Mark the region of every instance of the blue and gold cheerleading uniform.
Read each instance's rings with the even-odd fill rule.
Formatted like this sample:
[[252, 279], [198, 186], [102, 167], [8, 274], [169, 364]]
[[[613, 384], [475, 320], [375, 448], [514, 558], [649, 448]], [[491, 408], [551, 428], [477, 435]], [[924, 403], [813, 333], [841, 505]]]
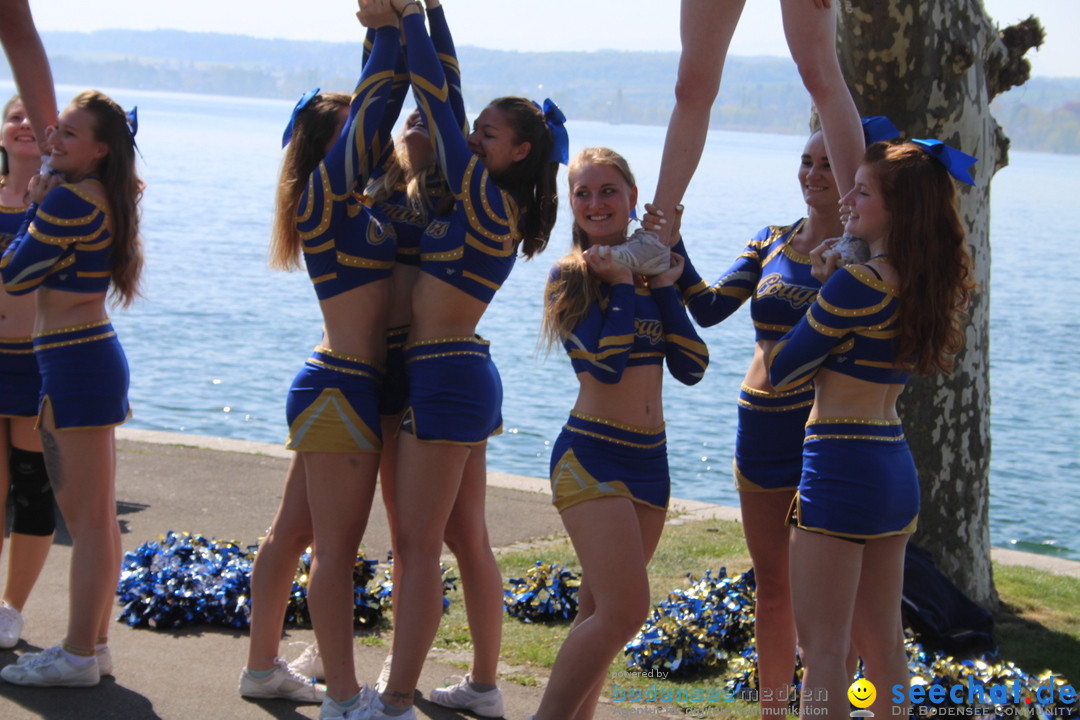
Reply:
[[[691, 386], [701, 380], [708, 363], [708, 350], [693, 327], [674, 287], [638, 288], [624, 282], [613, 286], [603, 283], [601, 301], [592, 305], [574, 331], [563, 341], [576, 374], [587, 373], [604, 384], [618, 384], [626, 367], [667, 364], [668, 369], [677, 380]], [[550, 465], [553, 502], [560, 511], [581, 502], [602, 497], [623, 497], [652, 507], [667, 508], [670, 492], [665, 428], [641, 428], [572, 411], [553, 448]], [[552, 279], [558, 278], [558, 265], [552, 270]]]
[[[0, 386], [0, 417], [36, 417], [39, 407], [41, 383], [31, 337], [0, 337], [0, 377], [4, 378]], [[0, 256], [4, 253], [22, 225], [27, 207], [12, 207], [0, 205]]]
[[[711, 287], [705, 283], [689, 261], [681, 241], [675, 250], [686, 258], [686, 266], [678, 285], [695, 320], [702, 326], [711, 326], [727, 318], [749, 298], [756, 340], [776, 341], [800, 320], [816, 297], [820, 284], [812, 275], [809, 257], [791, 248], [791, 240], [805, 223], [804, 219], [787, 226], [767, 226], [757, 233], [731, 267]], [[813, 386], [808, 384], [784, 391], [768, 391], [742, 386], [738, 402], [738, 420], [733, 467], [736, 488], [740, 491], [792, 491], [798, 484], [802, 468], [802, 448], [804, 427], [813, 403]]]
[[[39, 287], [80, 293], [106, 293], [111, 280], [112, 238], [109, 229], [107, 204], [71, 185], [61, 185], [48, 193], [41, 205], [31, 204], [18, 233], [5, 252], [0, 264], [5, 289], [11, 294], [25, 294]], [[128, 402], [129, 370], [125, 356], [109, 319], [95, 323], [47, 331], [33, 336], [34, 354], [42, 380], [39, 414], [51, 408], [57, 429], [109, 427], [123, 423], [131, 413]]]
[[403, 21], [408, 50], [407, 56], [411, 79], [418, 105], [436, 146], [439, 165], [457, 201], [449, 216], [433, 220], [424, 232], [420, 249], [421, 270], [488, 304], [508, 276], [515, 262], [517, 245], [522, 236], [517, 228], [520, 213], [516, 200], [497, 187], [478, 158], [468, 147], [459, 121], [450, 102], [451, 92], [434, 47], [424, 28], [422, 17], [418, 14], [405, 17]]
[[[420, 240], [429, 221], [429, 209], [438, 207], [451, 193], [439, 169], [435, 167], [421, 179], [422, 185], [421, 194], [426, 198], [426, 208], [415, 207], [403, 187], [396, 188], [393, 194], [379, 205], [393, 224], [397, 238], [397, 263], [420, 266]], [[460, 68], [450, 30], [441, 5], [427, 12], [431, 40], [443, 70], [449, 90], [449, 100], [452, 110], [464, 137], [468, 132], [468, 124], [461, 92]], [[399, 53], [391, 97], [386, 110], [390, 128], [396, 121], [409, 87], [409, 77], [403, 54]], [[393, 151], [392, 141], [372, 179], [382, 175]], [[367, 53], [373, 45], [374, 30], [369, 30], [365, 48], [365, 63]]]
[[[417, 104], [434, 142], [440, 170], [456, 200], [450, 214], [431, 220], [420, 239], [420, 270], [485, 303], [489, 304], [514, 265], [520, 234], [518, 229], [519, 209], [514, 199], [496, 186], [477, 157], [468, 148], [447, 75], [421, 17], [407, 16], [401, 21], [407, 41], [407, 62]], [[477, 337], [463, 338], [450, 337], [407, 344], [405, 351], [409, 398], [401, 428], [426, 441], [469, 445], [479, 443], [501, 430], [502, 384], [488, 350], [488, 342]]]
[[[914, 532], [919, 508], [919, 486], [915, 467], [899, 420], [864, 418], [818, 418], [807, 424], [803, 449], [803, 470], [795, 503], [793, 520], [801, 529], [858, 540]], [[770, 361], [770, 380], [779, 389], [805, 384], [821, 367], [872, 383], [905, 384], [907, 370], [896, 361], [893, 343], [897, 334], [898, 289], [880, 279], [870, 266], [842, 267], [826, 282], [807, 316], [775, 345]]]
[[[298, 205], [297, 226], [303, 246], [304, 260], [318, 298], [324, 300], [377, 281], [388, 284], [397, 250], [392, 223], [361, 193], [388, 141], [390, 129], [385, 122], [385, 112], [393, 82], [399, 35], [395, 27], [377, 29], [372, 50], [351, 100], [349, 118], [339, 138], [311, 176]], [[290, 432], [286, 447], [303, 452], [376, 453], [382, 450], [381, 429], [378, 414], [379, 393], [383, 372], [381, 363], [317, 346], [290, 388], [286, 409]]]

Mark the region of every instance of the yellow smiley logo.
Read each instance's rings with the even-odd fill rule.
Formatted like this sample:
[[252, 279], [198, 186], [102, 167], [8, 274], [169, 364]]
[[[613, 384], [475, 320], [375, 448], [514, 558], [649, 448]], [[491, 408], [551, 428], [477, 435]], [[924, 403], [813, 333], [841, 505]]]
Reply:
[[848, 697], [851, 704], [856, 708], [863, 709], [872, 705], [876, 697], [876, 689], [870, 681], [864, 678], [860, 678], [851, 685], [848, 690]]

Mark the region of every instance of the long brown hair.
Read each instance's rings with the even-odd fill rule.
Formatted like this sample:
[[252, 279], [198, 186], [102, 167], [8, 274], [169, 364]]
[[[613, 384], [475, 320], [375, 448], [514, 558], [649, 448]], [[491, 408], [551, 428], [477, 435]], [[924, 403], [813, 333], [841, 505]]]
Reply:
[[[601, 281], [597, 276], [589, 272], [583, 252], [592, 245], [587, 234], [575, 221], [572, 230], [572, 251], [558, 262], [545, 289], [546, 302], [541, 331], [541, 344], [549, 349], [566, 338], [580, 322], [592, 304], [599, 300]], [[582, 150], [570, 161], [568, 173], [570, 192], [573, 193], [575, 175], [583, 167], [589, 165], [601, 165], [613, 167], [618, 171], [630, 188], [636, 187], [636, 181], [626, 159], [618, 153], [606, 147], [590, 147]]]
[[972, 293], [975, 289], [965, 232], [958, 213], [955, 185], [943, 165], [913, 143], [893, 144], [878, 142], [867, 149], [864, 161], [875, 173], [890, 220], [887, 251], [890, 261], [899, 273], [899, 334], [896, 341], [897, 359], [922, 374], [951, 373], [956, 356], [963, 348], [965, 338], [963, 330]]
[[310, 177], [326, 154], [326, 149], [338, 128], [338, 114], [342, 108], [349, 108], [350, 98], [346, 93], [318, 93], [296, 116], [294, 130], [283, 159], [276, 192], [275, 211], [268, 262], [272, 268], [283, 270], [301, 269], [302, 247], [296, 224], [298, 204]]
[[[7, 175], [10, 171], [8, 163], [8, 156], [6, 148], [0, 146], [0, 176]], [[6, 122], [7, 114], [13, 104], [17, 101], [21, 101], [21, 95], [15, 94], [6, 102], [0, 115], [0, 125]]]
[[521, 249], [527, 259], [543, 251], [546, 246], [556, 219], [558, 202], [557, 177], [558, 162], [550, 161], [553, 140], [542, 111], [535, 103], [523, 97], [500, 97], [488, 103], [506, 113], [515, 131], [517, 143], [527, 142], [531, 144], [529, 154], [498, 175], [491, 174], [495, 184], [512, 195], [517, 201], [524, 204]]
[[144, 260], [142, 243], [139, 232], [140, 216], [139, 204], [145, 185], [138, 176], [135, 165], [135, 142], [128, 125], [127, 114], [116, 102], [99, 91], [89, 90], [78, 94], [70, 103], [71, 107], [88, 111], [94, 118], [94, 139], [108, 146], [108, 152], [99, 162], [96, 171], [104, 188], [109, 209], [113, 251], [111, 272], [112, 296], [115, 302], [122, 307], [128, 307], [139, 294], [139, 283]]

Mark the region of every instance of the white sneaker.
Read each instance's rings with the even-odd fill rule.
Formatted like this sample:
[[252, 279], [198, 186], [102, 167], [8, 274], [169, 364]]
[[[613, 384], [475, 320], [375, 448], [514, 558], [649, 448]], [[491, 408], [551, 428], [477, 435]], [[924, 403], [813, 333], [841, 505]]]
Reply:
[[670, 248], [662, 243], [656, 233], [640, 228], [632, 233], [623, 244], [608, 246], [610, 252], [614, 260], [627, 267], [635, 274], [650, 276], [659, 274], [671, 268]]
[[260, 679], [254, 677], [246, 667], [242, 670], [239, 682], [239, 691], [241, 696], [249, 698], [279, 698], [308, 703], [323, 702], [325, 695], [325, 687], [309, 680], [293, 671], [281, 658], [275, 658], [275, 666], [270, 676]]
[[16, 646], [21, 636], [24, 622], [21, 613], [16, 609], [4, 603], [0, 605], [0, 649], [9, 649]]
[[[382, 702], [378, 694], [373, 693], [366, 708], [366, 713], [357, 717], [361, 720], [416, 720], [417, 717], [413, 706], [409, 706], [403, 714], [393, 716], [385, 713], [385, 706]], [[346, 720], [352, 720], [351, 717]]]
[[100, 676], [113, 675], [113, 661], [109, 645], [104, 646], [97, 648], [95, 653], [98, 663]]
[[84, 667], [75, 667], [66, 657], [61, 646], [56, 646], [38, 653], [24, 654], [20, 662], [6, 666], [0, 672], [0, 677], [9, 682], [17, 685], [39, 687], [86, 687], [98, 685], [100, 679], [99, 667], [96, 658], [92, 658]]
[[380, 694], [385, 691], [390, 677], [392, 658], [392, 654], [388, 654], [384, 660], [379, 676], [374, 685], [375, 692]]
[[[377, 701], [379, 709], [383, 707], [378, 699], [378, 695], [369, 686], [365, 685], [360, 688], [359, 698], [357, 705], [347, 711], [342, 711], [329, 695], [325, 696], [320, 711], [319, 720], [368, 720], [372, 717], [371, 712], [372, 703]], [[415, 714], [410, 715], [407, 713], [401, 717], [411, 720], [415, 720]]]
[[298, 675], [320, 681], [325, 680], [325, 675], [322, 657], [317, 642], [306, 645], [302, 653], [295, 659], [289, 663], [289, 668]]
[[467, 710], [481, 717], [500, 718], [504, 715], [504, 704], [501, 690], [497, 688], [482, 692], [472, 689], [471, 676], [467, 675], [463, 678], [458, 678], [455, 684], [435, 689], [430, 694], [431, 701], [439, 705], [450, 708]]

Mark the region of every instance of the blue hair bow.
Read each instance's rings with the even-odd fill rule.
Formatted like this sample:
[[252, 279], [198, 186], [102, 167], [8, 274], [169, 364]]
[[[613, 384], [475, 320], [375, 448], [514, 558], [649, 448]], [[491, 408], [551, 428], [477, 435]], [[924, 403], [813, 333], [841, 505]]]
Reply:
[[297, 116], [303, 109], [309, 105], [319, 92], [321, 88], [315, 88], [303, 94], [298, 101], [292, 111], [289, 120], [282, 137], [282, 148], [287, 146], [293, 134]]
[[913, 143], [917, 145], [944, 166], [951, 176], [957, 180], [974, 186], [975, 182], [968, 169], [976, 163], [979, 159], [951, 147], [936, 139], [911, 139]]
[[878, 142], [897, 138], [901, 134], [892, 122], [885, 116], [868, 116], [861, 119], [865, 142], [868, 145]]
[[132, 145], [137, 151], [138, 149], [135, 139], [138, 128], [137, 106], [133, 106], [131, 110], [125, 113], [125, 118], [127, 127]]
[[544, 101], [542, 109], [547, 124], [552, 134], [552, 150], [550, 161], [568, 165], [569, 159], [569, 143], [568, 134], [564, 125], [566, 118], [560, 108], [549, 98]]

